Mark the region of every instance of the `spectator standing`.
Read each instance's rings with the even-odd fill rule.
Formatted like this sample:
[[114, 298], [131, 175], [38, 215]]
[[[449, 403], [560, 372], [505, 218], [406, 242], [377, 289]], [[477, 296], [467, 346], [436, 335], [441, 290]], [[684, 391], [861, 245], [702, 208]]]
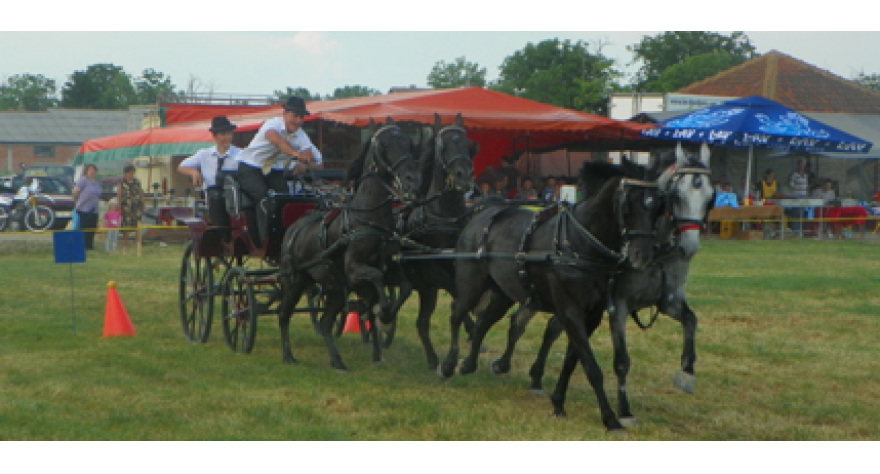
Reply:
[[558, 200], [558, 191], [557, 187], [556, 178], [552, 176], [548, 176], [545, 180], [545, 184], [540, 194], [540, 199], [550, 202]]
[[538, 195], [534, 187], [533, 180], [529, 177], [524, 177], [522, 180], [522, 186], [517, 195], [516, 194], [516, 199], [537, 199]]
[[120, 204], [122, 217], [121, 224], [122, 227], [120, 231], [123, 238], [123, 251], [127, 251], [129, 229], [136, 229], [141, 219], [142, 214], [145, 209], [145, 201], [143, 195], [143, 190], [140, 181], [134, 177], [135, 169], [134, 165], [126, 165], [123, 170], [123, 178], [119, 183], [117, 189], [117, 200]]
[[760, 189], [761, 193], [760, 195], [761, 199], [766, 200], [770, 199], [777, 193], [778, 189], [778, 183], [775, 178], [775, 173], [773, 169], [769, 168], [765, 170], [764, 177], [760, 184]]
[[105, 250], [108, 254], [112, 250], [116, 252], [119, 235], [119, 227], [121, 223], [122, 216], [120, 211], [120, 207], [118, 203], [115, 199], [111, 199], [108, 211], [105, 212], [104, 217], [105, 226], [107, 230], [105, 246]]
[[506, 183], [507, 183], [505, 188], [506, 192], [505, 198], [510, 199], [514, 198], [519, 190], [520, 184], [520, 175], [518, 170], [515, 165], [518, 160], [518, 157], [507, 157], [502, 160], [503, 165], [496, 174], [507, 178]]
[[[809, 176], [806, 171], [806, 163], [805, 159], [798, 159], [796, 169], [789, 178], [789, 193], [792, 198], [799, 199], [803, 199], [808, 197]], [[803, 208], [795, 207], [786, 209], [786, 213], [793, 219], [792, 224], [792, 230], [802, 237], [802, 220], [805, 214]]]
[[75, 211], [78, 216], [79, 229], [84, 231], [85, 250], [94, 250], [94, 240], [95, 230], [98, 224], [98, 210], [101, 191], [100, 186], [96, 178], [98, 169], [96, 165], [92, 164], [85, 164], [83, 174], [76, 182], [72, 194], [75, 204]]

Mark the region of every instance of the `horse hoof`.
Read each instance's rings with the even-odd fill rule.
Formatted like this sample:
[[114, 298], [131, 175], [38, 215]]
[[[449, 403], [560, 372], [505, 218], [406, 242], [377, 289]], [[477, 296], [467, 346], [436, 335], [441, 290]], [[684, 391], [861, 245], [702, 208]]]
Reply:
[[436, 369], [436, 372], [438, 376], [441, 380], [446, 380], [450, 377], [444, 373], [443, 367], [442, 365], [438, 365]]
[[695, 376], [681, 370], [676, 373], [673, 381], [673, 385], [683, 391], [689, 394], [693, 394], [695, 389]]
[[491, 361], [490, 366], [491, 371], [496, 375], [503, 375], [507, 373], [510, 368], [502, 365], [500, 360], [496, 359], [496, 360]]
[[615, 429], [611, 429], [607, 430], [606, 434], [609, 436], [617, 438], [622, 438], [627, 437], [628, 433], [626, 429], [622, 428], [613, 428]]
[[621, 417], [619, 420], [622, 425], [626, 428], [631, 428], [635, 427], [638, 423], [638, 420], [634, 417]]
[[488, 347], [484, 344], [483, 343], [480, 347], [480, 353], [487, 353], [488, 351]]
[[530, 388], [529, 391], [530, 394], [534, 396], [542, 396], [545, 394], [544, 393], [543, 389], [539, 388]]
[[295, 358], [291, 357], [284, 357], [283, 359], [283, 363], [286, 364], [290, 365], [298, 363], [297, 362], [297, 360]]

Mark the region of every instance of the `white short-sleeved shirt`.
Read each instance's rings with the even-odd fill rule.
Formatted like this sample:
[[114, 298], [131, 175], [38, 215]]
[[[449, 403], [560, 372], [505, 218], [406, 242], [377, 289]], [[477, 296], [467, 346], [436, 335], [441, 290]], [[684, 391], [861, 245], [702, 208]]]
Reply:
[[305, 131], [300, 128], [296, 132], [288, 133], [285, 126], [283, 117], [276, 117], [265, 122], [254, 137], [248, 147], [244, 149], [239, 159], [242, 164], [253, 167], [262, 168], [264, 162], [268, 159], [274, 159], [272, 170], [283, 170], [288, 156], [277, 149], [266, 137], [266, 133], [270, 130], [275, 130], [298, 152], [311, 149], [316, 164], [322, 163], [321, 155], [311, 141]]
[[216, 185], [216, 175], [218, 159], [222, 158], [223, 161], [221, 170], [225, 172], [234, 172], [238, 170], [239, 160], [243, 150], [234, 146], [230, 146], [226, 154], [221, 157], [218, 152], [216, 146], [208, 148], [202, 149], [191, 156], [183, 160], [180, 164], [180, 166], [196, 169], [200, 171], [203, 179], [203, 190]]

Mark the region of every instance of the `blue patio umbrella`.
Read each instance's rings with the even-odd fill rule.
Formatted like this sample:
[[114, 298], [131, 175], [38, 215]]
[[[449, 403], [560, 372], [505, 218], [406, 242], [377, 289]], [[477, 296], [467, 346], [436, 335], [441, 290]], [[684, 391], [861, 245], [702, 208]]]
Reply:
[[746, 189], [748, 189], [753, 147], [757, 146], [783, 152], [832, 153], [866, 153], [872, 148], [872, 143], [812, 119], [778, 103], [759, 96], [752, 96], [724, 102], [718, 105], [696, 110], [658, 123], [659, 127], [643, 130], [641, 134], [647, 137], [680, 141], [706, 143], [711, 145], [749, 149], [746, 179]]

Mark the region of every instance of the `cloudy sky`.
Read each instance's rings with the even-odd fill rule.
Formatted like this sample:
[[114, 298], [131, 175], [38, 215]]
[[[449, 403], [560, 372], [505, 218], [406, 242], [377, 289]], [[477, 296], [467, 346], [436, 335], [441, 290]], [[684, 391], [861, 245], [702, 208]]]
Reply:
[[[313, 93], [327, 94], [344, 85], [362, 85], [385, 92], [393, 86], [425, 86], [428, 73], [438, 60], [451, 61], [461, 55], [487, 69], [487, 80], [496, 79], [502, 60], [528, 44], [555, 37], [604, 45], [602, 53], [616, 60], [623, 71], [634, 71], [626, 46], [665, 30], [696, 29], [728, 34], [731, 30], [744, 30], [760, 53], [777, 50], [849, 79], [860, 73], [880, 73], [880, 32], [846, 30], [871, 27], [866, 16], [846, 8], [848, 0], [834, 3], [843, 11], [819, 14], [811, 11], [795, 14], [751, 0], [739, 2], [727, 13], [704, 11], [706, 2], [628, 2], [597, 9], [588, 2], [554, 2], [543, 8], [484, 2], [426, 2], [330, 3], [308, 7], [289, 2], [275, 5], [220, 2], [209, 8], [164, 1], [126, 5], [124, 23], [117, 19], [120, 4], [103, 1], [56, 5], [51, 23], [30, 7], [17, 7], [24, 31], [0, 31], [0, 79], [22, 73], [41, 74], [55, 80], [60, 89], [71, 73], [97, 63], [114, 63], [135, 77], [147, 67], [167, 74], [180, 89], [193, 78], [219, 93], [269, 95], [286, 87], [305, 87]], [[102, 31], [112, 27], [132, 31]], [[312, 31], [283, 31], [299, 27]], [[829, 28], [843, 31], [815, 31]]]

